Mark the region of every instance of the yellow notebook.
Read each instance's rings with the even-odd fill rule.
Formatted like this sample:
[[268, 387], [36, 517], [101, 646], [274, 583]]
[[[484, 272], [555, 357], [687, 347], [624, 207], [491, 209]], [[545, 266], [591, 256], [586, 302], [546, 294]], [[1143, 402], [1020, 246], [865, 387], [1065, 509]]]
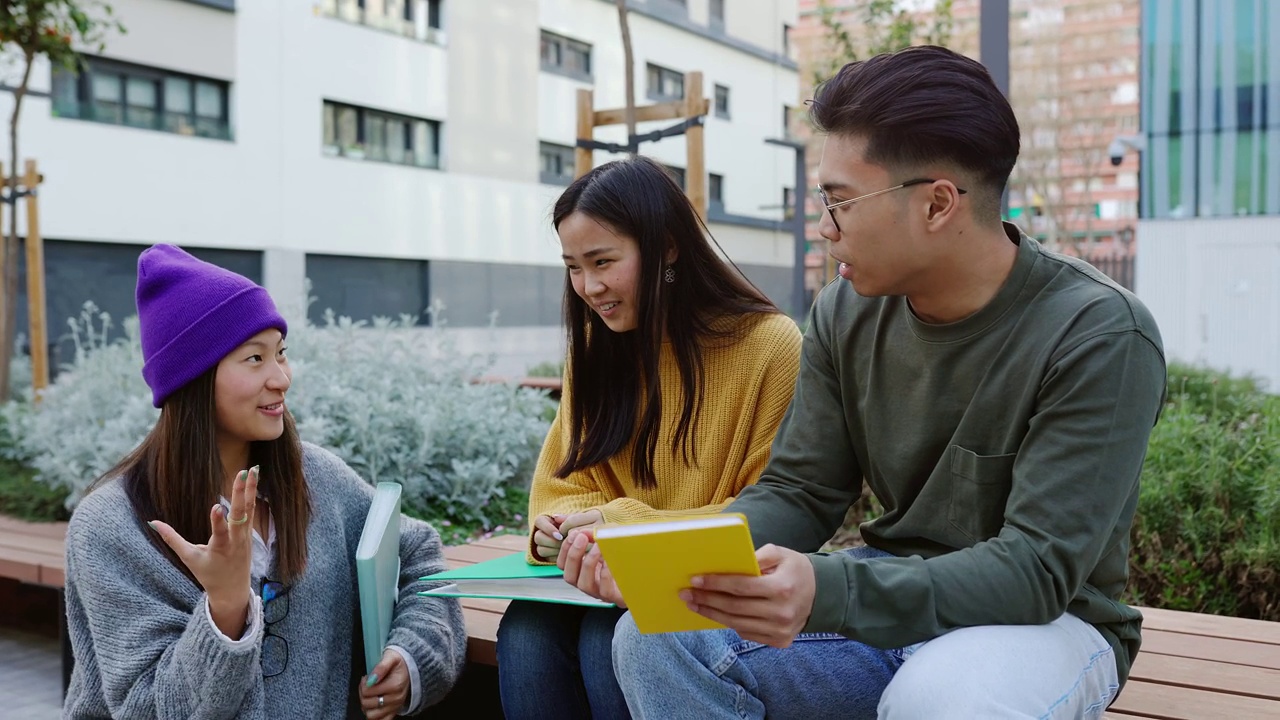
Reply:
[[595, 530], [595, 540], [641, 633], [659, 633], [722, 628], [721, 624], [690, 611], [678, 595], [679, 591], [688, 587], [693, 576], [714, 574], [761, 575], [746, 519], [741, 514], [721, 514], [683, 519], [629, 524], [606, 524]]

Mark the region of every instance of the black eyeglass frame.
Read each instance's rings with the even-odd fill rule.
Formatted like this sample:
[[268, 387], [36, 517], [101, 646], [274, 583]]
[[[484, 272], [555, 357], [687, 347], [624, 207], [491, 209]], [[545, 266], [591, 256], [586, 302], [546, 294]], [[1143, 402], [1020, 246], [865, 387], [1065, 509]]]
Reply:
[[[912, 186], [937, 182], [939, 179], [927, 178], [915, 178], [896, 185], [892, 187], [870, 193], [847, 200], [831, 203], [825, 191], [821, 186], [814, 188], [820, 202], [829, 214], [837, 232], [842, 232], [836, 218], [835, 209], [850, 205], [869, 198]], [[963, 195], [968, 192], [964, 189], [957, 187], [958, 194]]]

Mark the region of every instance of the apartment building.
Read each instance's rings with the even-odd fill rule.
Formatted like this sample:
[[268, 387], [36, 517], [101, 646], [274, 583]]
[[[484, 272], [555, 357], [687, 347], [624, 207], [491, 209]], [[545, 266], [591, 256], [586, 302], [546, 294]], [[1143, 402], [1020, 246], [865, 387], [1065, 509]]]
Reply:
[[[1104, 256], [1126, 258], [1132, 252], [1138, 213], [1138, 160], [1126, 154], [1118, 167], [1110, 162], [1109, 147], [1116, 137], [1138, 133], [1139, 0], [1010, 0], [1009, 7], [1010, 100], [1022, 126], [1022, 155], [1009, 184], [1009, 218], [1029, 233], [1059, 249], [1098, 259]], [[878, 32], [867, 24], [868, 0], [799, 0], [799, 25], [795, 34], [801, 67], [802, 95], [808, 97], [822, 69], [829, 65], [834, 46], [823, 23], [824, 6], [862, 49], [871, 46]], [[979, 43], [981, 0], [953, 0], [948, 48], [980, 60]], [[817, 234], [816, 221], [809, 222], [808, 286], [815, 290], [834, 276], [834, 269], [824, 260], [826, 243]], [[911, 15], [923, 32], [934, 28], [933, 0], [903, 0], [897, 7]], [[810, 135], [809, 162], [815, 171], [822, 138]], [[795, 119], [796, 133], [809, 134], [803, 117]], [[817, 205], [810, 200], [810, 218], [817, 219]]]
[[[593, 88], [597, 109], [623, 105], [623, 55], [614, 0], [240, 0], [113, 0], [127, 34], [108, 37], [104, 53], [88, 55], [85, 73], [37, 66], [21, 125], [23, 157], [37, 158], [45, 177], [40, 197], [52, 338], [87, 299], [120, 318], [132, 313], [136, 255], [148, 243], [171, 242], [262, 282], [287, 311], [300, 318], [310, 296], [313, 321], [327, 309], [359, 319], [419, 312], [438, 300], [450, 328], [484, 328], [495, 314], [501, 334], [476, 329], [477, 347], [507, 358], [510, 373], [561, 353], [560, 307], [564, 270], [549, 217], [552, 202], [572, 178], [577, 88]], [[785, 303], [791, 288], [792, 240], [780, 207], [794, 175], [792, 155], [763, 141], [784, 133], [782, 108], [797, 98], [797, 67], [786, 45], [785, 27], [795, 24], [796, 0], [760, 0], [747, 5], [713, 0], [630, 0], [638, 105], [683, 97], [683, 72], [701, 71], [712, 111], [705, 120], [710, 229], [730, 257], [774, 300]], [[679, 173], [685, 163], [685, 139], [676, 136], [641, 148]], [[597, 140], [622, 141], [622, 128], [600, 129]], [[12, 95], [2, 94], [0, 112], [8, 115]], [[641, 133], [670, 123], [645, 123]], [[616, 157], [597, 151], [597, 164]]]

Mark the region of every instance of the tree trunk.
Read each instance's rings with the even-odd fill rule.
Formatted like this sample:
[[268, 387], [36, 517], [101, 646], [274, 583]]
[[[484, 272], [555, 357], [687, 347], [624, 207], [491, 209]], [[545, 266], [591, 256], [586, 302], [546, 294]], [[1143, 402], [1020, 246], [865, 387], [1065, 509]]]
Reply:
[[0, 369], [0, 402], [6, 402], [10, 396], [10, 376], [11, 362], [14, 352], [19, 246], [18, 240], [17, 201], [19, 156], [18, 125], [24, 97], [27, 93], [34, 58], [32, 53], [28, 52], [24, 54], [24, 67], [21, 82], [14, 91], [14, 105], [10, 121], [10, 162], [8, 168], [8, 196], [11, 202], [8, 211], [8, 228], [0, 254], [0, 266], [3, 270], [3, 291], [0, 295]]
[[[625, 91], [625, 117], [627, 137], [629, 146], [636, 133], [634, 61], [628, 19], [627, 0], [616, 0], [624, 53]], [[638, 147], [629, 147], [629, 155], [637, 155]]]

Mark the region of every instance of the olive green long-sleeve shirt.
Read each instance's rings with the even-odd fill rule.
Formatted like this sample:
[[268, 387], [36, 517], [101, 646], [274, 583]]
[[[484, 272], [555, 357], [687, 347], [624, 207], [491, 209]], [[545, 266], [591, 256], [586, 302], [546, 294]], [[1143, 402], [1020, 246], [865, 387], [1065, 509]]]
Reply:
[[1016, 262], [1001, 290], [986, 307], [962, 321], [937, 326], [917, 319], [903, 297], [863, 298], [844, 280], [824, 288], [813, 310], [804, 340], [798, 385], [761, 479], [725, 510], [746, 514], [755, 540], [813, 553], [831, 536], [866, 481], [883, 506], [885, 514], [861, 526], [865, 542], [898, 557], [865, 561], [838, 554], [812, 554], [818, 591], [806, 631], [837, 632], [872, 645], [895, 648], [930, 639], [957, 628], [993, 624], [1044, 624], [1068, 611], [1095, 626], [1114, 648], [1122, 683], [1140, 644], [1141, 614], [1118, 601], [1127, 580], [1130, 529], [1138, 498], [1138, 482], [1150, 432], [1162, 408], [1166, 378], [1161, 339], [1152, 316], [1135, 297], [1083, 262], [1051, 253], [1008, 225], [1019, 246]]

